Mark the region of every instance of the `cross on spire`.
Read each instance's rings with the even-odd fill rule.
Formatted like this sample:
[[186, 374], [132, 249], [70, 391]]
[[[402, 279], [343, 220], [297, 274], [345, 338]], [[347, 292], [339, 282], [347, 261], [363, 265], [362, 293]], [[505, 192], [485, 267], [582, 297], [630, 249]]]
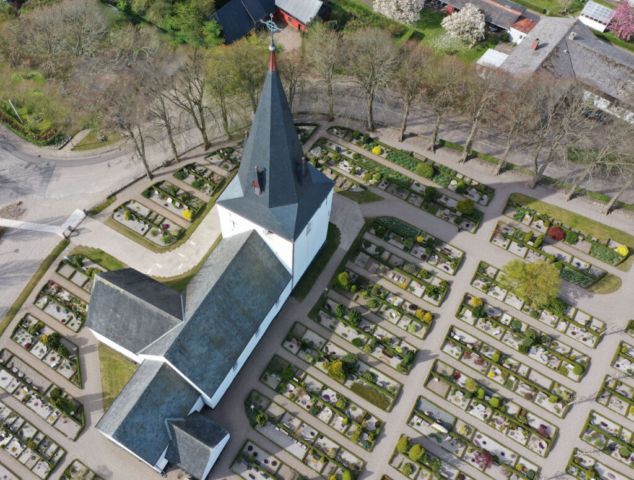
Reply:
[[269, 47], [270, 54], [269, 71], [277, 71], [276, 56], [275, 57], [276, 47], [274, 41], [274, 33], [281, 30], [273, 20], [273, 15], [271, 12], [270, 16], [270, 20], [259, 20], [271, 31], [271, 43]]

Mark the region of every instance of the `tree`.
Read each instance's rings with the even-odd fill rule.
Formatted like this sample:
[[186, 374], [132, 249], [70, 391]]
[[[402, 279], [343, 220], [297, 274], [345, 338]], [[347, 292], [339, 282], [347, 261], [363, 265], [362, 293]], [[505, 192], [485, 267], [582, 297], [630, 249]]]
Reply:
[[462, 200], [457, 203], [455, 209], [460, 213], [464, 215], [471, 215], [473, 214], [475, 210], [475, 206], [473, 200], [467, 198]]
[[458, 38], [465, 42], [470, 43], [472, 47], [478, 41], [484, 40], [485, 36], [485, 15], [474, 4], [467, 3], [462, 10], [451, 14], [442, 20], [441, 25], [451, 37]]
[[263, 37], [257, 35], [253, 35], [242, 39], [228, 47], [228, 56], [226, 59], [229, 69], [229, 74], [234, 92], [238, 94], [246, 95], [250, 103], [253, 113], [255, 113], [257, 109], [260, 94], [262, 90], [267, 73], [267, 64], [269, 57], [267, 44]]
[[610, 20], [608, 26], [609, 30], [615, 34], [619, 38], [626, 41], [630, 41], [634, 35], [634, 8], [627, 0], [621, 0], [618, 5], [610, 14]]
[[374, 11], [400, 23], [412, 24], [420, 19], [420, 13], [424, 5], [424, 0], [374, 0], [373, 5]]
[[224, 41], [222, 34], [222, 28], [220, 24], [214, 19], [207, 21], [203, 24], [202, 33], [204, 40], [204, 44], [208, 47], [213, 47], [222, 44]]
[[231, 82], [231, 71], [230, 48], [217, 48], [210, 51], [207, 57], [207, 73], [206, 77], [208, 97], [211, 104], [220, 117], [225, 134], [229, 137], [231, 135], [230, 126], [230, 113], [235, 111], [237, 106], [232, 101], [235, 97], [235, 92]]
[[171, 88], [164, 93], [171, 102], [189, 116], [199, 131], [203, 141], [203, 147], [206, 151], [211, 146], [207, 130], [210, 111], [206, 101], [207, 93], [207, 71], [204, 53], [202, 50], [195, 48], [188, 48], [185, 52], [185, 63], [173, 80]]
[[468, 392], [473, 393], [475, 393], [478, 387], [478, 382], [470, 378], [466, 380], [465, 384], [465, 388]]
[[355, 327], [359, 325], [363, 319], [362, 313], [357, 310], [351, 310], [348, 316], [348, 321]]
[[351, 37], [345, 63], [355, 82], [360, 88], [366, 98], [367, 110], [367, 127], [368, 131], [374, 131], [375, 127], [373, 112], [374, 101], [379, 89], [391, 80], [399, 64], [398, 48], [388, 31], [376, 28], [370, 28], [353, 33]]
[[328, 375], [332, 378], [340, 382], [344, 382], [347, 376], [345, 370], [344, 372], [344, 367], [342, 361], [333, 361], [328, 368]]
[[328, 114], [328, 121], [334, 121], [334, 102], [333, 79], [336, 69], [340, 63], [341, 51], [343, 43], [341, 34], [330, 28], [327, 24], [319, 23], [310, 29], [307, 41], [307, 57], [311, 68], [324, 82], [326, 87], [329, 107]]
[[410, 441], [409, 437], [405, 436], [402, 436], [398, 441], [396, 447], [396, 448], [399, 453], [404, 454], [408, 452], [410, 447]]
[[539, 307], [544, 307], [552, 298], [557, 297], [561, 289], [561, 279], [559, 275], [559, 271], [553, 265], [543, 261], [535, 263], [531, 263], [520, 260], [513, 260], [505, 265], [502, 270], [502, 274], [499, 280], [500, 286], [505, 289], [511, 291], [517, 295], [531, 301]]
[[410, 108], [412, 103], [422, 96], [424, 87], [426, 82], [425, 77], [425, 72], [434, 53], [430, 49], [419, 42], [409, 41], [401, 48], [399, 66], [394, 77], [394, 81], [391, 85], [391, 89], [395, 92], [403, 107], [403, 113], [401, 127], [399, 133], [398, 141], [402, 143], [407, 124]]
[[622, 183], [621, 187], [605, 206], [602, 211], [603, 214], [607, 215], [613, 210], [614, 206], [621, 196], [624, 193], [631, 188], [634, 183], [634, 157], [629, 156], [623, 159], [615, 168], [619, 174], [619, 179]]
[[280, 55], [278, 66], [279, 71], [282, 79], [286, 85], [287, 96], [290, 110], [292, 111], [295, 97], [297, 92], [303, 90], [305, 82], [305, 77], [308, 71], [308, 67], [301, 50], [296, 50], [291, 52]]
[[425, 449], [419, 444], [415, 444], [410, 448], [409, 453], [409, 457], [413, 462], [417, 462], [422, 458], [425, 453]]

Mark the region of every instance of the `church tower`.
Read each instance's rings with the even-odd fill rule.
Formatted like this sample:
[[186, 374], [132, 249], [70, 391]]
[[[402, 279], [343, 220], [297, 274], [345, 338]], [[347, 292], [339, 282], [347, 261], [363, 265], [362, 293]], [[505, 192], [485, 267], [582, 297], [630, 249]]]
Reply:
[[255, 230], [263, 239], [292, 275], [295, 286], [316, 254], [325, 242], [332, 203], [334, 183], [306, 161], [277, 68], [275, 44], [271, 42], [269, 69], [251, 129], [244, 146], [244, 153], [239, 172], [217, 201], [223, 237], [226, 238], [250, 230]]

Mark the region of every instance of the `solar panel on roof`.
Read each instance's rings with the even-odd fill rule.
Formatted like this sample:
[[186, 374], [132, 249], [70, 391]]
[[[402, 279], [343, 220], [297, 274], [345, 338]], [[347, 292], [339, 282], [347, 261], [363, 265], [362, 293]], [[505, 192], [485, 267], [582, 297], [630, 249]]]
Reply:
[[581, 14], [599, 22], [603, 24], [609, 23], [612, 10], [609, 8], [594, 2], [589, 1], [584, 8], [581, 13]]

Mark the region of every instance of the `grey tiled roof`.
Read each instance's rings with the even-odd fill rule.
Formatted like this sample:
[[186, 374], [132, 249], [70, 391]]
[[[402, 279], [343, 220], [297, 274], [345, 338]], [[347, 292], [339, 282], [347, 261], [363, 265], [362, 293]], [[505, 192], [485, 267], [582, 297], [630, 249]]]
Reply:
[[170, 444], [166, 454], [166, 459], [197, 479], [204, 480], [203, 475], [212, 452], [229, 433], [226, 429], [200, 413], [195, 413], [182, 420], [174, 420], [168, 421], [171, 437]]
[[[515, 49], [504, 63], [501, 68], [515, 74], [535, 73], [541, 71], [546, 71], [560, 78], [576, 78], [610, 96], [629, 103], [634, 93], [634, 55], [617, 48], [598, 39], [587, 26], [575, 19], [567, 18], [543, 18], [524, 40]], [[535, 39], [539, 39], [539, 49], [530, 50]]]
[[165, 420], [172, 418], [185, 418], [200, 395], [194, 388], [166, 363], [159, 361], [145, 360], [141, 365], [98, 423], [96, 428], [111, 437], [151, 465], [156, 464], [169, 442]]
[[226, 44], [231, 44], [245, 36], [254, 29], [259, 26], [259, 21], [271, 13], [275, 12], [276, 8], [274, 0], [232, 0], [210, 16], [209, 20], [215, 20], [222, 26], [222, 33]]
[[285, 11], [304, 24], [307, 24], [317, 15], [323, 4], [322, 0], [275, 0], [276, 6]]
[[[303, 152], [292, 116], [279, 75], [278, 71], [269, 71], [265, 83], [249, 136], [247, 140], [238, 176], [218, 199], [218, 203], [226, 208], [283, 237], [292, 240], [296, 239], [335, 185], [327, 177], [307, 163], [309, 173], [305, 178], [301, 173]], [[253, 183], [256, 179], [255, 167], [259, 170], [257, 179], [261, 189], [261, 195], [257, 194], [253, 187]]]
[[508, 30], [511, 24], [517, 21], [527, 8], [508, 0], [442, 0], [446, 3], [458, 9], [463, 9], [467, 3], [471, 3], [484, 13], [486, 22]]
[[179, 292], [131, 268], [101, 273], [96, 276], [89, 306], [86, 324], [90, 329], [108, 338], [132, 352], [137, 353], [181, 323], [183, 308]]

